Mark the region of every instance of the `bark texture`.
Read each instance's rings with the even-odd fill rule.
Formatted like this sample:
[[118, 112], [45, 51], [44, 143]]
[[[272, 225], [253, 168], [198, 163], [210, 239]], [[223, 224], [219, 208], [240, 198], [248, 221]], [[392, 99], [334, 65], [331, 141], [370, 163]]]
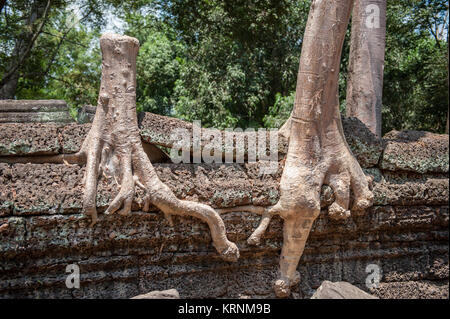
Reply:
[[106, 34], [101, 37], [100, 42], [102, 53], [102, 76], [97, 109], [91, 128], [79, 152], [73, 156], [86, 160], [85, 185], [83, 203], [83, 209], [84, 213], [91, 216], [93, 225], [97, 220], [96, 200], [97, 194], [97, 181], [99, 176], [103, 175], [116, 182], [120, 190], [105, 212], [106, 215], [116, 213], [126, 216], [130, 213], [136, 185], [146, 192], [144, 199], [143, 211], [148, 211], [150, 204], [153, 204], [166, 214], [168, 219], [172, 215], [188, 215], [201, 219], [209, 225], [214, 246], [225, 260], [234, 261], [239, 257], [238, 247], [227, 239], [224, 224], [218, 213], [208, 206], [194, 202], [179, 200], [167, 186], [160, 181], [148, 157], [143, 148], [141, 141], [136, 111], [136, 59], [139, 48], [139, 41], [134, 38], [112, 34]]
[[386, 26], [386, 0], [359, 0], [354, 2], [352, 18], [351, 42], [347, 84], [346, 115], [349, 117], [358, 117], [377, 137], [381, 137], [382, 120], [381, 117], [383, 78], [385, 48]]

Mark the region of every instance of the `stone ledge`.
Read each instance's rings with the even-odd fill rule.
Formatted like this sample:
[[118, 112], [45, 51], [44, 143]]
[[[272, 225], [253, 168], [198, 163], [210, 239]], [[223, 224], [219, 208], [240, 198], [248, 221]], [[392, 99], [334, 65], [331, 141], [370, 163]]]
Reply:
[[[376, 139], [366, 127], [357, 118], [343, 118], [344, 133], [351, 150], [363, 168], [379, 167], [384, 170], [397, 171], [401, 170], [419, 173], [447, 173], [449, 169], [449, 136], [419, 131], [390, 132], [381, 141]], [[47, 155], [62, 153], [66, 154], [78, 152], [83, 141], [89, 131], [91, 124], [70, 124], [66, 125], [44, 124], [0, 124], [0, 156], [10, 156]], [[182, 128], [192, 132], [192, 124], [181, 120], [150, 113], [143, 113], [140, 120], [141, 136], [143, 141], [148, 143], [171, 148], [172, 141], [169, 135], [174, 128]], [[287, 142], [280, 136], [279, 143], [279, 153], [282, 158], [287, 151]], [[54, 132], [56, 126], [57, 132]]]
[[68, 107], [65, 101], [61, 100], [0, 100], [0, 123], [45, 123], [49, 122], [60, 123], [67, 123], [74, 122], [73, 118], [70, 115]]
[[61, 145], [58, 136], [58, 129], [62, 125], [54, 124], [31, 123], [25, 124], [10, 123], [8, 124], [0, 124], [0, 156], [16, 156], [39, 155], [54, 155], [60, 153]]
[[59, 112], [68, 110], [68, 106], [64, 100], [10, 100], [0, 100], [0, 113], [13, 112]]
[[[350, 148], [362, 166], [367, 168], [376, 166], [380, 158], [383, 149], [382, 142], [374, 138], [373, 134], [357, 119], [353, 118], [343, 119], [344, 129]], [[189, 132], [192, 132], [192, 123], [187, 122], [177, 119], [150, 113], [141, 113], [140, 120], [140, 127], [142, 140], [147, 143], [166, 147], [172, 147], [171, 132], [177, 128], [185, 129]], [[26, 131], [23, 124], [9, 124], [9, 126], [3, 126], [6, 124], [0, 124], [0, 131], [6, 131], [17, 132], [24, 131], [21, 135], [25, 136], [22, 149], [22, 153], [17, 153], [13, 147], [7, 146], [15, 140], [8, 135], [0, 136], [0, 144], [3, 139], [4, 149], [0, 156], [31, 155], [35, 155], [39, 154], [39, 150], [32, 148], [34, 139], [38, 136], [45, 136], [47, 133], [47, 128], [44, 124], [41, 126], [31, 126]], [[60, 148], [54, 152], [67, 154], [77, 152], [80, 148], [84, 139], [89, 131], [91, 124], [69, 124], [58, 128], [58, 136], [49, 138], [50, 145], [52, 139], [57, 140], [60, 144]], [[279, 138], [279, 151], [280, 157], [284, 156], [287, 151], [287, 142], [281, 135]], [[201, 145], [206, 145], [209, 140], [203, 140]]]
[[[277, 203], [279, 195], [279, 180], [281, 176], [282, 165], [276, 175], [258, 176], [258, 163], [248, 163], [246, 164], [155, 164], [156, 171], [161, 180], [168, 185], [178, 198], [202, 202], [217, 208], [232, 207], [253, 204], [259, 206], [268, 206]], [[0, 216], [12, 215], [67, 214], [81, 212], [83, 188], [82, 182], [84, 168], [77, 165], [39, 164], [10, 164], [0, 163]], [[447, 204], [449, 196], [449, 183], [448, 176], [444, 174], [419, 174], [403, 172], [382, 172], [376, 169], [370, 169], [365, 173], [375, 176], [373, 189], [375, 197], [374, 205], [418, 206], [425, 205], [434, 206]], [[98, 186], [97, 204], [100, 212], [105, 210], [118, 191], [114, 180], [101, 177]], [[324, 188], [322, 195], [322, 206], [325, 207], [333, 203], [334, 197], [331, 190]], [[132, 209], [138, 211], [142, 202], [143, 193], [138, 188]]]
[[384, 140], [386, 145], [380, 164], [381, 169], [396, 171], [401, 170], [422, 173], [436, 172], [439, 173], [448, 173], [449, 169], [449, 135], [445, 134], [434, 134], [429, 132], [419, 131], [392, 131], [384, 136]]

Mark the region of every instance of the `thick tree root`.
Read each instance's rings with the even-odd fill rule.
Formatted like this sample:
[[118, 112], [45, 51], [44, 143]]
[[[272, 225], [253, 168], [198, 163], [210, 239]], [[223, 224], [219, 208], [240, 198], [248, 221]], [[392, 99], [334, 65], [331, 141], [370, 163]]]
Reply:
[[270, 223], [273, 215], [276, 214], [276, 207], [274, 206], [264, 207], [260, 206], [248, 205], [240, 206], [228, 208], [221, 209], [217, 209], [218, 214], [223, 214], [231, 212], [248, 212], [257, 214], [262, 215], [262, 217], [259, 225], [247, 240], [248, 244], [253, 246], [260, 245], [261, 239]]
[[79, 153], [71, 154], [49, 155], [23, 156], [0, 156], [0, 163], [4, 163], [13, 164], [21, 163], [26, 164], [26, 163], [39, 164], [51, 163], [58, 164], [76, 164], [81, 165], [85, 164], [86, 160], [86, 156], [84, 152], [77, 152]]
[[129, 37], [107, 34], [100, 39], [103, 57], [102, 79], [97, 110], [91, 129], [82, 146], [82, 150], [86, 157], [85, 190], [83, 200], [83, 212], [91, 217], [93, 226], [97, 220], [96, 199], [98, 178], [103, 175], [116, 181], [120, 189], [118, 194], [112, 201], [104, 214], [115, 214], [126, 215], [130, 213], [136, 185], [146, 192], [144, 199], [144, 211], [148, 211], [151, 203], [157, 207], [170, 219], [170, 215], [189, 216], [196, 217], [208, 224], [211, 231], [213, 245], [225, 261], [236, 261], [239, 257], [239, 251], [236, 245], [227, 239], [225, 226], [219, 214], [209, 206], [203, 204], [178, 199], [166, 185], [160, 181], [142, 145], [138, 127], [135, 98], [136, 77], [136, 57], [139, 45], [137, 40]]
[[[320, 213], [320, 194], [322, 185], [327, 184], [334, 190], [335, 201], [329, 208], [330, 217], [337, 219], [349, 218], [350, 210], [363, 210], [372, 205], [373, 195], [369, 187], [369, 182], [350, 150], [344, 136], [339, 112], [338, 89], [338, 74], [341, 52], [353, 2], [348, 0], [322, 1], [316, 0], [312, 2], [305, 33], [299, 70], [294, 108], [290, 118], [280, 131], [289, 141], [289, 147], [280, 183], [280, 199], [276, 205], [278, 214], [284, 219], [283, 244], [280, 260], [280, 274], [273, 287], [278, 297], [288, 297], [291, 287], [298, 284], [299, 276], [296, 270], [314, 221]], [[353, 202], [351, 202], [350, 193], [353, 193]]]

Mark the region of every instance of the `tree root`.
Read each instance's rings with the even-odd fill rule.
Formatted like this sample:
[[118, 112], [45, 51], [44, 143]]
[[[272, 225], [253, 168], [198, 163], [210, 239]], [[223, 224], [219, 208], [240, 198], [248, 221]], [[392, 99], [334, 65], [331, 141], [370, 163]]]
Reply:
[[250, 205], [246, 205], [244, 206], [240, 206], [228, 208], [220, 209], [216, 209], [219, 214], [223, 214], [231, 212], [248, 212], [257, 214], [262, 215], [261, 221], [258, 226], [247, 240], [248, 244], [253, 246], [260, 245], [261, 239], [267, 229], [269, 225], [273, 215], [276, 214], [277, 206], [271, 206], [267, 207]]
[[138, 125], [135, 100], [136, 74], [136, 58], [139, 45], [137, 40], [133, 38], [111, 34], [104, 34], [100, 40], [103, 58], [102, 79], [97, 109], [91, 129], [82, 146], [82, 151], [86, 158], [85, 190], [83, 200], [83, 212], [91, 217], [93, 226], [97, 221], [96, 199], [97, 189], [97, 181], [100, 176], [112, 177], [117, 183], [120, 189], [118, 193], [104, 213], [108, 215], [117, 213], [121, 215], [126, 215], [130, 213], [136, 185], [145, 191], [143, 210], [148, 211], [151, 203], [160, 209], [169, 220], [171, 215], [196, 217], [208, 224], [211, 233], [213, 244], [223, 259], [227, 261], [236, 261], [239, 257], [239, 251], [236, 245], [227, 239], [225, 226], [219, 214], [213, 209], [207, 205], [179, 199], [175, 196], [168, 186], [161, 182], [142, 145]]
[[[309, 15], [302, 48], [294, 107], [290, 118], [280, 130], [284, 137], [289, 139], [289, 147], [280, 183], [280, 198], [276, 205], [278, 214], [284, 219], [283, 244], [280, 260], [280, 270], [279, 279], [274, 282], [274, 290], [278, 297], [289, 297], [291, 287], [298, 284], [299, 278], [297, 267], [313, 224], [320, 212], [320, 196], [322, 185], [327, 184], [334, 190], [335, 201], [329, 208], [330, 217], [336, 219], [349, 218], [350, 210], [364, 210], [372, 205], [373, 197], [369, 184], [370, 182], [349, 149], [344, 136], [339, 112], [338, 81], [340, 58], [345, 34], [350, 16], [353, 1], [348, 0], [337, 0], [333, 1], [313, 1]], [[354, 198], [351, 203], [350, 192]]]
[[50, 163], [57, 164], [74, 164], [83, 165], [86, 161], [86, 157], [84, 152], [77, 152], [79, 153], [71, 154], [47, 155], [25, 156], [0, 156], [0, 162], [2, 163], [15, 164], [20, 163], [27, 164], [25, 163], [40, 164]]

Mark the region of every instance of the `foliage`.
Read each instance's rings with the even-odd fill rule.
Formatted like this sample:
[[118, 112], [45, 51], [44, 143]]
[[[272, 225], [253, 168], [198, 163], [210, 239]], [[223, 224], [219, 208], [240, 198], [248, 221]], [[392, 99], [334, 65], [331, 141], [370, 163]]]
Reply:
[[[415, 0], [390, 0], [387, 4], [387, 23], [382, 115], [383, 134], [393, 129], [400, 130], [407, 129], [426, 130], [440, 133], [444, 133], [448, 109], [448, 37], [448, 6], [447, 2], [442, 0], [421, 1]], [[293, 105], [293, 91], [289, 94], [278, 97], [265, 120], [265, 125], [279, 127], [288, 117]], [[345, 115], [346, 77], [349, 53], [350, 35], [350, 26], [349, 26], [343, 48], [339, 86], [339, 93], [341, 110]]]
[[[51, 2], [49, 13], [46, 17], [42, 17], [43, 27], [32, 46], [29, 54], [19, 66], [17, 71], [20, 75], [15, 95], [16, 99], [64, 99], [72, 106], [80, 106], [87, 103], [95, 103], [98, 92], [100, 66], [101, 62], [99, 51], [98, 39], [101, 27], [104, 25], [103, 12], [109, 4], [105, 1], [97, 1], [80, 0], [75, 3], [60, 0]], [[16, 0], [7, 2], [0, 12], [0, 79], [8, 70], [8, 66], [17, 61], [16, 48], [20, 45], [26, 45], [24, 35], [30, 28], [36, 28], [27, 24], [29, 17], [35, 14], [35, 5], [46, 1], [41, 0], [31, 1]], [[42, 22], [38, 20], [34, 23]]]
[[[46, 98], [65, 99], [72, 107], [96, 103], [100, 74], [101, 59], [98, 40], [108, 17], [104, 12], [112, 13], [124, 20], [123, 33], [139, 38], [141, 46], [137, 63], [137, 109], [193, 120], [201, 120], [203, 125], [221, 128], [232, 127], [279, 127], [289, 115], [293, 105], [300, 52], [310, 1], [300, 0], [148, 0], [122, 1], [114, 0], [74, 1], [54, 0], [42, 31], [27, 58], [21, 66], [16, 98]], [[383, 100], [383, 133], [393, 129], [420, 129], [443, 132], [448, 110], [448, 3], [443, 0], [389, 0], [387, 8], [387, 32]], [[0, 10], [0, 78], [14, 59], [14, 50], [26, 30], [36, 28], [25, 23], [32, 10], [31, 4], [41, 1], [8, 0]], [[341, 110], [345, 111], [346, 76], [349, 51], [350, 30], [349, 26], [343, 49], [339, 87]], [[77, 11], [82, 23], [71, 26], [72, 11]]]
[[387, 21], [387, 35], [383, 95], [383, 131], [407, 129], [426, 130], [437, 132], [444, 132], [448, 108], [448, 73], [447, 69], [448, 53], [448, 42], [443, 36], [445, 29], [444, 19], [447, 2], [441, 0], [429, 1], [428, 5], [424, 5], [424, 1], [399, 0], [388, 2]]
[[201, 119], [204, 125], [224, 128], [238, 126], [243, 128], [261, 126], [265, 115], [276, 100], [277, 94], [288, 95], [294, 90], [301, 47], [301, 41], [309, 9], [308, 1], [288, 0], [265, 0], [255, 1], [237, 0], [233, 1], [211, 0], [207, 1], [187, 0], [166, 1], [161, 6], [167, 13], [164, 18], [179, 34], [180, 38], [187, 47], [186, 63], [181, 66], [180, 77], [175, 86], [175, 115], [190, 120]]
[[294, 104], [295, 94], [293, 90], [289, 96], [282, 96], [279, 92], [276, 96], [275, 104], [269, 108], [269, 112], [264, 118], [264, 123], [265, 127], [270, 128], [280, 128], [289, 117], [291, 113]]
[[176, 35], [173, 29], [168, 25], [164, 24], [157, 20], [151, 15], [146, 15], [136, 10], [123, 16], [128, 26], [127, 34], [135, 37], [140, 40], [140, 48], [137, 60], [137, 107], [139, 111], [143, 110], [160, 114], [171, 114], [174, 101], [173, 97], [175, 85], [180, 76], [180, 70], [185, 62], [184, 57], [185, 46], [181, 42], [176, 39]]

